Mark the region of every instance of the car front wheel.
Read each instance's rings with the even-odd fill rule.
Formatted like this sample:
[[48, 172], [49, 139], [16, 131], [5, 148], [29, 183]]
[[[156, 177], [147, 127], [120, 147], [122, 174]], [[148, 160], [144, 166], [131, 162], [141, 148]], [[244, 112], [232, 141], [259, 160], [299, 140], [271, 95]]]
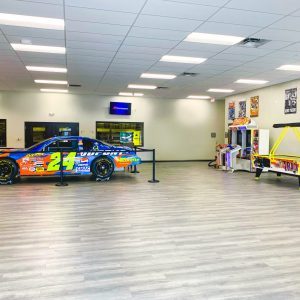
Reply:
[[15, 162], [9, 159], [0, 159], [0, 183], [12, 183], [16, 176], [18, 171], [18, 168]]
[[91, 169], [93, 174], [96, 178], [96, 180], [105, 181], [109, 180], [114, 170], [114, 164], [112, 160], [110, 158], [106, 157], [102, 157], [98, 158], [94, 161]]

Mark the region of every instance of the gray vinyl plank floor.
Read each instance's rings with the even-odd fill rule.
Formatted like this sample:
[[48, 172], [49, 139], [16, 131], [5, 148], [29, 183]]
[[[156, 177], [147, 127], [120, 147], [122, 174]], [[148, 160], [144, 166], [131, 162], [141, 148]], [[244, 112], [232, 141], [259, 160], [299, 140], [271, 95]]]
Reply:
[[57, 179], [49, 178], [23, 179], [20, 183], [9, 186], [0, 186], [0, 299], [19, 300], [99, 300], [196, 300], [295, 300], [300, 298], [300, 194], [297, 178], [285, 177], [278, 178], [273, 174], [262, 174], [260, 181], [255, 181], [253, 173], [225, 173], [207, 167], [207, 163], [195, 162], [179, 163], [158, 163], [157, 168], [158, 184], [147, 183], [151, 176], [151, 164], [140, 165], [141, 174], [118, 173], [108, 182], [98, 183], [84, 177], [68, 178], [69, 187], [58, 187], [54, 185]]

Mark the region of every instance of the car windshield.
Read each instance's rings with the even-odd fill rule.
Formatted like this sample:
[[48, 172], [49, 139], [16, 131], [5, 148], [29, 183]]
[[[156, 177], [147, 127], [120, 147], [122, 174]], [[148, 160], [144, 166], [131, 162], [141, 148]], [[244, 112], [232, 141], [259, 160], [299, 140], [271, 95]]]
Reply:
[[112, 147], [114, 146], [106, 142], [104, 142], [100, 140], [94, 140], [101, 144], [102, 144], [106, 146]]

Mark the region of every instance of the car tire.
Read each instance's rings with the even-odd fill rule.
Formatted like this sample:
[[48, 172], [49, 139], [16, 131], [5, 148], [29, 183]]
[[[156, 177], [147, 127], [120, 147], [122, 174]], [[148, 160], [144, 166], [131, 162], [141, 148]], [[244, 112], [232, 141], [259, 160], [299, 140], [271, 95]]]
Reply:
[[0, 159], [0, 184], [3, 184], [12, 183], [15, 179], [18, 172], [18, 168], [17, 164], [13, 161], [9, 159], [7, 159], [3, 158], [5, 159]]
[[96, 179], [98, 181], [108, 181], [110, 178], [114, 170], [114, 164], [112, 160], [109, 158], [104, 156], [96, 159], [94, 161], [92, 165], [91, 170], [93, 175]]

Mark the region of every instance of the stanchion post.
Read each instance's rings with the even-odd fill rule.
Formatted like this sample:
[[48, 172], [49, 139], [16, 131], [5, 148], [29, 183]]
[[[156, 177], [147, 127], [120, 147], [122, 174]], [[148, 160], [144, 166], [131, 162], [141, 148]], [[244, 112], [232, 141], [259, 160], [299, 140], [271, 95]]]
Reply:
[[150, 183], [157, 183], [160, 181], [158, 180], [157, 180], [155, 176], [156, 176], [156, 162], [155, 153], [155, 149], [153, 149], [152, 152], [152, 179], [147, 181]]
[[[130, 172], [132, 173], [141, 173], [137, 170], [137, 166], [135, 165], [134, 164], [133, 171]], [[137, 153], [137, 149], [135, 145], [134, 150], [135, 155]]]
[[56, 186], [62, 187], [64, 186], [68, 186], [68, 185], [65, 181], [64, 183], [63, 170], [63, 153], [61, 149], [60, 152], [60, 182], [56, 183]]

